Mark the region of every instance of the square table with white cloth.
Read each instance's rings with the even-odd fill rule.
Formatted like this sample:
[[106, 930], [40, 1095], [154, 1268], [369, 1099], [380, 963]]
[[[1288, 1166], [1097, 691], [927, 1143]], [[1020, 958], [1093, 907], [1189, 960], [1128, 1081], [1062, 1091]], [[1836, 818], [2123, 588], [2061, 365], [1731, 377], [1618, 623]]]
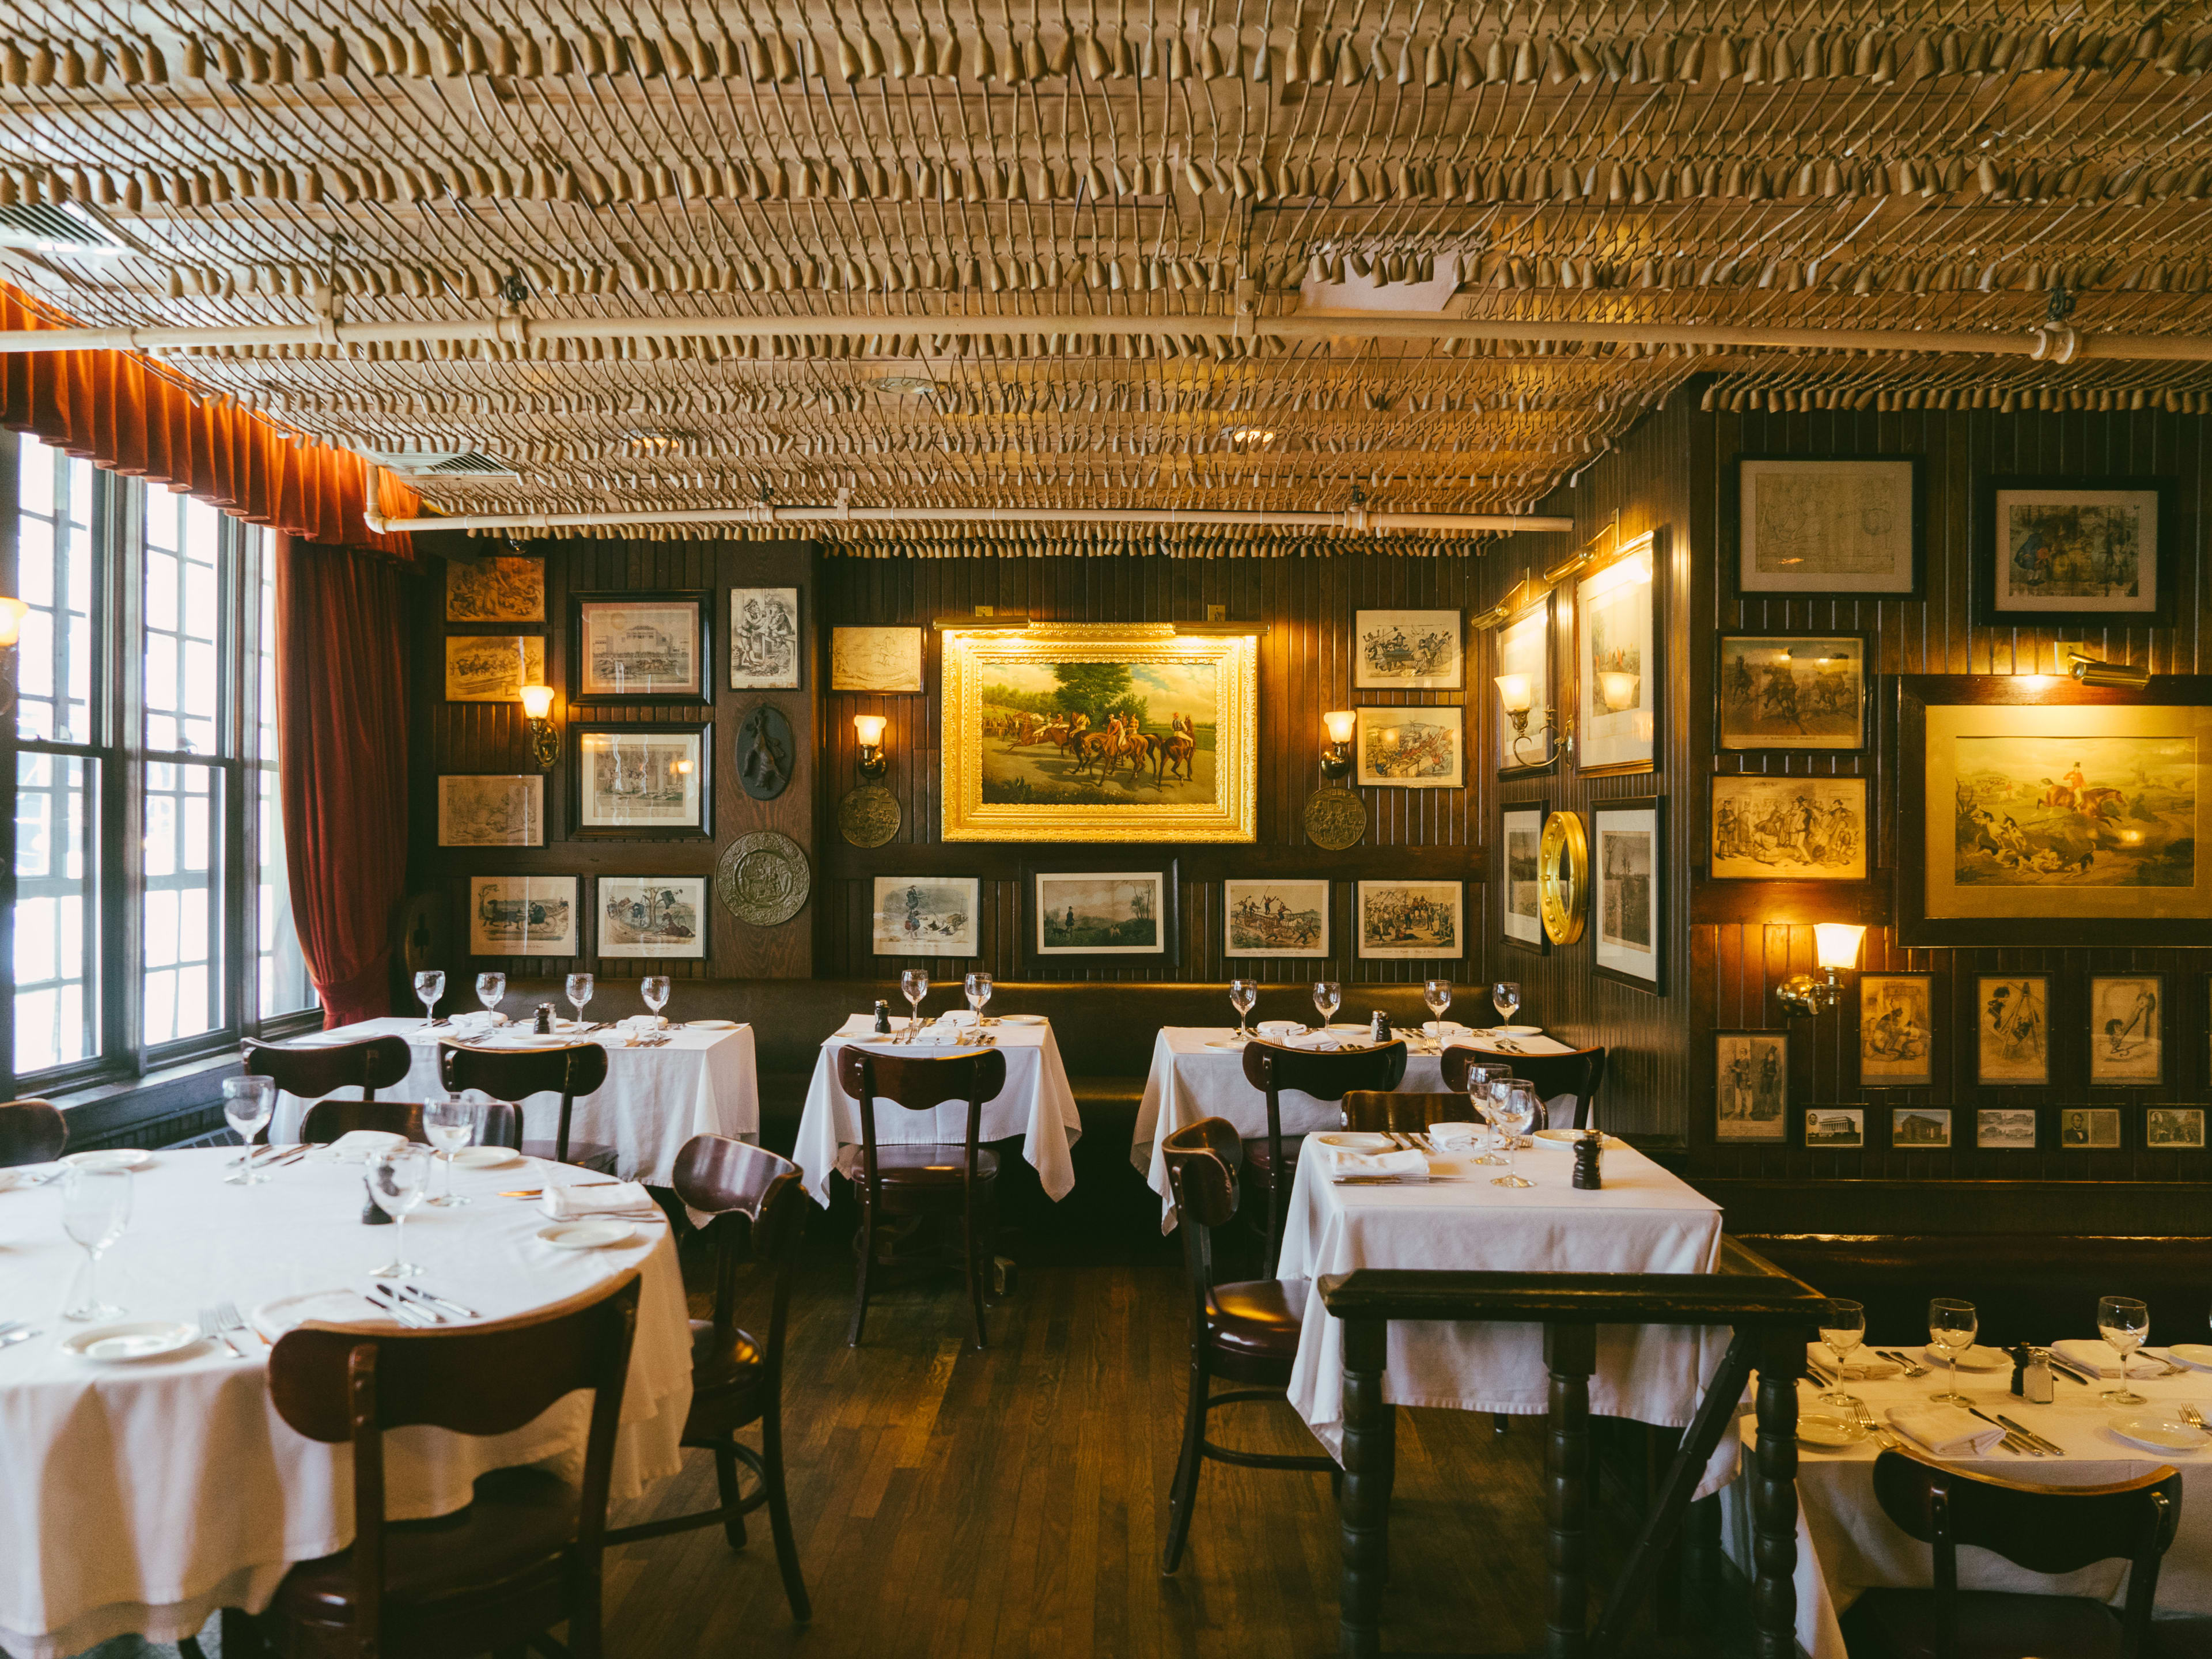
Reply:
[[[1225, 1118], [1245, 1139], [1267, 1134], [1266, 1097], [1244, 1079], [1243, 1047], [1232, 1028], [1161, 1028], [1133, 1134], [1132, 1161], [1167, 1206], [1163, 1230], [1172, 1227], [1171, 1192], [1159, 1143], [1182, 1127], [1209, 1116]], [[1510, 1064], [1515, 1054], [1547, 1054], [1575, 1052], [1567, 1045], [1541, 1036], [1515, 1036], [1504, 1048], [1488, 1035], [1449, 1025], [1445, 1046], [1470, 1047]], [[1409, 1042], [1407, 1071], [1399, 1088], [1407, 1092], [1443, 1092], [1441, 1048], [1434, 1041], [1411, 1030], [1398, 1033]], [[1320, 1102], [1300, 1091], [1285, 1091], [1280, 1097], [1285, 1137], [1341, 1127], [1341, 1104]], [[1344, 1027], [1339, 1035], [1364, 1039], [1368, 1027]]]
[[[2170, 1464], [2185, 1480], [2179, 1528], [2157, 1579], [2157, 1607], [2161, 1613], [2212, 1614], [2212, 1446], [2192, 1452], [2161, 1452], [2129, 1443], [2112, 1432], [2111, 1420], [2125, 1413], [2098, 1398], [2117, 1381], [2084, 1386], [2059, 1377], [2054, 1402], [2038, 1406], [2011, 1394], [2009, 1368], [1959, 1373], [1960, 1391], [1982, 1413], [2006, 1416], [2060, 1447], [2064, 1456], [2027, 1457], [1996, 1446], [1975, 1456], [1940, 1460], [1966, 1471], [2039, 1485], [2088, 1486], [2124, 1481]], [[1797, 1450], [1796, 1638], [1810, 1659], [1846, 1659], [1839, 1618], [1865, 1589], [1884, 1587], [1927, 1588], [1932, 1584], [1932, 1550], [1905, 1534], [1883, 1514], [1873, 1492], [1873, 1467], [1881, 1447], [1870, 1438], [1840, 1450], [1825, 1450], [1801, 1442]], [[2063, 1577], [2026, 1571], [1982, 1549], [1964, 1548], [1958, 1553], [1960, 1589], [2086, 1596], [2118, 1604], [2125, 1597], [2126, 1562], [2116, 1559]], [[1922, 1406], [1945, 1386], [1948, 1372], [1916, 1346], [1899, 1350], [1929, 1369], [1921, 1376], [1849, 1382], [1847, 1387], [1886, 1427], [1890, 1407]], [[2184, 1402], [2212, 1413], [2212, 1374], [2188, 1370], [2172, 1377], [2130, 1378], [2130, 1387], [2156, 1407], [2177, 1412]], [[1741, 1482], [1723, 1493], [1725, 1547], [1739, 1564], [1749, 1561], [1749, 1494]], [[1826, 1384], [1808, 1378], [1799, 1394], [1800, 1414], [1830, 1411], [1813, 1402]], [[1826, 1364], [1826, 1349], [1815, 1346], [1813, 1358]]]
[[[609, 1075], [599, 1091], [574, 1103], [571, 1141], [615, 1147], [617, 1175], [659, 1187], [670, 1186], [678, 1152], [694, 1136], [702, 1133], [757, 1139], [760, 1119], [754, 1040], [750, 1025], [708, 1030], [695, 1024], [670, 1029], [664, 1046], [629, 1046], [638, 1030], [617, 1028], [576, 1032], [564, 1021], [556, 1035], [608, 1048]], [[474, 1017], [464, 1016], [434, 1028], [412, 1017], [382, 1018], [311, 1035], [283, 1046], [335, 1044], [386, 1035], [401, 1036], [410, 1043], [412, 1065], [402, 1083], [379, 1091], [383, 1099], [436, 1101], [447, 1093], [437, 1070], [437, 1044], [443, 1040], [495, 1048], [511, 1046], [527, 1026], [487, 1027]], [[526, 1139], [551, 1143], [557, 1129], [559, 1096], [544, 1091], [521, 1102]], [[280, 1094], [267, 1138], [274, 1144], [295, 1140], [307, 1102]], [[357, 1099], [361, 1091], [349, 1085], [332, 1097]]]
[[[1056, 1202], [1075, 1184], [1071, 1148], [1081, 1133], [1080, 1116], [1049, 1023], [994, 1019], [986, 1030], [1006, 1060], [1006, 1084], [982, 1109], [980, 1142], [1022, 1137], [1024, 1158], [1036, 1170], [1042, 1190]], [[888, 1054], [924, 1055], [974, 1051], [956, 1046], [972, 1033], [974, 1016], [963, 1011], [922, 1026], [914, 1042], [877, 1038], [871, 1015], [855, 1014], [823, 1042], [808, 1090], [793, 1155], [803, 1170], [805, 1188], [824, 1207], [830, 1203], [829, 1179], [846, 1147], [858, 1146], [861, 1134], [858, 1105], [836, 1079], [838, 1056], [848, 1044], [874, 1038]], [[964, 1144], [966, 1103], [955, 1101], [927, 1111], [909, 1111], [889, 1102], [879, 1103], [876, 1117], [878, 1143]], [[907, 1024], [895, 1021], [894, 1038], [905, 1038]]]
[[[1426, 1183], [1341, 1185], [1330, 1179], [1330, 1159], [1310, 1148], [1297, 1163], [1278, 1270], [1282, 1279], [1308, 1280], [1364, 1268], [1545, 1273], [1702, 1273], [1714, 1271], [1723, 1230], [1721, 1207], [1626, 1144], [1609, 1139], [1603, 1154], [1601, 1190], [1571, 1188], [1572, 1153], [1568, 1147], [1543, 1140], [1515, 1161], [1532, 1188], [1510, 1189], [1492, 1184], [1504, 1170], [1459, 1156], [1428, 1155]], [[1462, 1322], [1391, 1322], [1387, 1346], [1385, 1396], [1396, 1404], [1534, 1416], [1549, 1409], [1541, 1325]], [[1686, 1429], [1729, 1344], [1728, 1330], [1692, 1327], [1600, 1326], [1589, 1401], [1592, 1413]], [[1333, 1455], [1340, 1451], [1342, 1430], [1343, 1331], [1314, 1290], [1307, 1303], [1289, 1394], [1291, 1402]], [[1713, 1490], [1734, 1471], [1737, 1449], [1724, 1438], [1699, 1490]]]

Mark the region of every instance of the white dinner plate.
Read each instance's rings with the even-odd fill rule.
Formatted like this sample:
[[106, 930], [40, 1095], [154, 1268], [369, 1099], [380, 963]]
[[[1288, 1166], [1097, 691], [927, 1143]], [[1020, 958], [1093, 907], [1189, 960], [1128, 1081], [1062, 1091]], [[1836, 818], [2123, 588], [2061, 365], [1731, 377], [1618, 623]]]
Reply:
[[[1958, 1370], [1970, 1371], [1989, 1371], [2009, 1368], [2013, 1363], [2011, 1357], [2002, 1350], [1985, 1345], [1977, 1345], [1958, 1354], [1956, 1362]], [[1950, 1362], [1944, 1355], [1932, 1346], [1923, 1346], [1920, 1351], [1927, 1364], [1938, 1370], [1947, 1370]]]
[[1042, 1025], [1049, 1023], [1047, 1017], [1031, 1014], [1009, 1014], [996, 1017], [1001, 1023], [1018, 1025], [1030, 1026]]
[[635, 1228], [628, 1222], [609, 1219], [590, 1219], [551, 1224], [538, 1231], [537, 1238], [558, 1249], [580, 1250], [607, 1248], [625, 1243], [635, 1237]]
[[2212, 1443], [2212, 1435], [2177, 1416], [2154, 1408], [2136, 1413], [2117, 1415], [2109, 1419], [2107, 1426], [2115, 1436], [2133, 1444], [2150, 1449], [2176, 1452], [2193, 1451]]
[[690, 1028], [709, 1030], [726, 1030], [738, 1029], [738, 1022], [720, 1019], [695, 1019], [683, 1023]]
[[1506, 1024], [1476, 1031], [1475, 1035], [1494, 1037], [1516, 1037], [1541, 1035], [1544, 1028], [1539, 1025]]
[[1797, 1424], [1797, 1437], [1803, 1443], [1820, 1449], [1840, 1449], [1854, 1445], [1864, 1437], [1865, 1431], [1858, 1423], [1836, 1416], [1825, 1414], [1800, 1414]]
[[2198, 1344], [2175, 1344], [2160, 1351], [2171, 1355], [2176, 1362], [2193, 1370], [2212, 1371], [2212, 1346]]
[[249, 1320], [258, 1331], [272, 1343], [290, 1330], [304, 1323], [398, 1325], [397, 1316], [374, 1304], [357, 1290], [335, 1287], [293, 1294], [273, 1299], [253, 1310]]
[[499, 1034], [496, 1037], [477, 1045], [494, 1051], [502, 1048], [539, 1048], [570, 1045], [577, 1032], [571, 1030], [564, 1033], [543, 1034], [527, 1031]]
[[489, 1170], [503, 1168], [522, 1162], [521, 1154], [509, 1148], [494, 1146], [473, 1146], [461, 1149], [453, 1155], [454, 1167], [468, 1170]]
[[1387, 1134], [1373, 1132], [1334, 1131], [1313, 1134], [1310, 1139], [1321, 1145], [1341, 1150], [1361, 1152], [1396, 1150], [1396, 1143]]
[[58, 1345], [63, 1351], [76, 1358], [100, 1364], [131, 1363], [168, 1356], [199, 1343], [203, 1335], [198, 1325], [175, 1321], [141, 1321], [97, 1326], [70, 1337]]
[[137, 1148], [113, 1148], [68, 1154], [60, 1160], [63, 1164], [80, 1168], [101, 1170], [135, 1170], [144, 1167], [152, 1161], [152, 1154], [147, 1150]]
[[[1533, 1139], [1538, 1143], [1563, 1147], [1571, 1147], [1579, 1137], [1582, 1132], [1559, 1128], [1547, 1128], [1534, 1132]], [[1622, 1146], [1626, 1143], [1608, 1134], [1602, 1137], [1602, 1146], [1608, 1150]]]

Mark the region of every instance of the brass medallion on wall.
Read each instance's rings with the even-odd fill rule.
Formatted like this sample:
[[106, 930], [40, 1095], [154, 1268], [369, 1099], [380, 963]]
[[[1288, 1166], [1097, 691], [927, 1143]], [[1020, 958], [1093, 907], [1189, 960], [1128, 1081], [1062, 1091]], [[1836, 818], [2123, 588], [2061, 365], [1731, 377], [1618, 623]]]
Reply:
[[1584, 930], [1589, 896], [1589, 863], [1587, 841], [1579, 816], [1571, 812], [1553, 812], [1546, 822], [1540, 843], [1539, 884], [1541, 919], [1546, 935], [1553, 943], [1565, 945], [1579, 940]]
[[718, 896], [734, 918], [757, 927], [775, 927], [790, 920], [805, 906], [811, 893], [811, 866], [803, 848], [789, 836], [773, 831], [757, 831], [741, 836], [725, 848], [717, 862], [714, 881]]
[[888, 843], [898, 831], [902, 821], [902, 809], [896, 797], [880, 785], [864, 785], [847, 793], [838, 804], [838, 828], [845, 841], [858, 848], [874, 848]]
[[1368, 824], [1364, 802], [1350, 789], [1324, 786], [1310, 793], [1304, 806], [1304, 824], [1308, 839], [1316, 845], [1329, 850], [1342, 850], [1359, 842]]
[[774, 799], [785, 792], [792, 774], [796, 750], [790, 723], [781, 709], [764, 702], [752, 709], [741, 725], [735, 745], [739, 783], [749, 798], [763, 800]]

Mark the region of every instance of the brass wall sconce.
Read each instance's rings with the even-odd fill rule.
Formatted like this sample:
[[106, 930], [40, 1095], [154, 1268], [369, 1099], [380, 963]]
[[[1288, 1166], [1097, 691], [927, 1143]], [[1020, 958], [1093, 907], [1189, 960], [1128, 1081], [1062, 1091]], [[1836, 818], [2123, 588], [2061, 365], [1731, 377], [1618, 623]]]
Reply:
[[859, 750], [855, 772], [867, 784], [879, 784], [886, 774], [888, 763], [883, 751], [883, 735], [887, 721], [884, 716], [857, 714], [853, 719]]
[[902, 809], [896, 797], [881, 784], [889, 767], [884, 746], [884, 735], [887, 722], [885, 716], [861, 714], [852, 717], [858, 749], [854, 768], [861, 782], [842, 799], [837, 808], [840, 833], [850, 844], [866, 848], [884, 845], [896, 835], [902, 821]]
[[1328, 711], [1322, 717], [1329, 741], [1322, 750], [1319, 762], [1326, 781], [1309, 796], [1303, 817], [1309, 841], [1329, 850], [1340, 850], [1356, 844], [1364, 835], [1367, 821], [1365, 803], [1349, 784], [1354, 765], [1352, 746], [1357, 723], [1354, 711]]
[[2091, 686], [2112, 687], [2141, 690], [2148, 688], [2152, 671], [2147, 666], [2111, 663], [2087, 655], [2077, 648], [2069, 648], [2069, 674], [2079, 683]]
[[1792, 975], [1776, 988], [1777, 1000], [1786, 1016], [1812, 1017], [1838, 1004], [1844, 986], [1838, 975], [1856, 967], [1865, 928], [1859, 925], [1823, 923], [1815, 925], [1816, 956], [1825, 978], [1802, 973]]
[[550, 716], [555, 695], [551, 687], [542, 684], [532, 684], [520, 687], [519, 694], [526, 715], [532, 757], [538, 770], [549, 772], [560, 758], [562, 744], [558, 731]]
[[1352, 770], [1351, 747], [1356, 725], [1356, 716], [1353, 711], [1331, 711], [1322, 716], [1329, 743], [1321, 754], [1321, 769], [1331, 782], [1342, 786]]
[[6, 714], [14, 708], [17, 695], [18, 652], [22, 623], [32, 607], [18, 598], [0, 598], [0, 714]]
[[1502, 707], [1513, 732], [1510, 764], [1516, 767], [1544, 764], [1543, 760], [1530, 761], [1521, 753], [1523, 745], [1548, 739], [1556, 745], [1564, 740], [1553, 710], [1546, 710], [1540, 721], [1534, 724], [1534, 681], [1532, 676], [1522, 672], [1494, 677]]

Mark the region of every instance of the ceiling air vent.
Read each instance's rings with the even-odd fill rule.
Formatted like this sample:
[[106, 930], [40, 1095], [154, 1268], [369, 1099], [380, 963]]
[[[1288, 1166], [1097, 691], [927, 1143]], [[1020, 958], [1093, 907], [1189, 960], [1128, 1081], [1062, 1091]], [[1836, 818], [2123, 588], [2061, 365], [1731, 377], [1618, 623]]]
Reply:
[[0, 207], [0, 245], [35, 252], [83, 257], [110, 258], [123, 256], [129, 251], [92, 221], [69, 204], [28, 204]]
[[476, 452], [410, 451], [406, 452], [364, 452], [369, 460], [396, 472], [421, 476], [468, 477], [517, 477], [517, 470], [511, 463]]

